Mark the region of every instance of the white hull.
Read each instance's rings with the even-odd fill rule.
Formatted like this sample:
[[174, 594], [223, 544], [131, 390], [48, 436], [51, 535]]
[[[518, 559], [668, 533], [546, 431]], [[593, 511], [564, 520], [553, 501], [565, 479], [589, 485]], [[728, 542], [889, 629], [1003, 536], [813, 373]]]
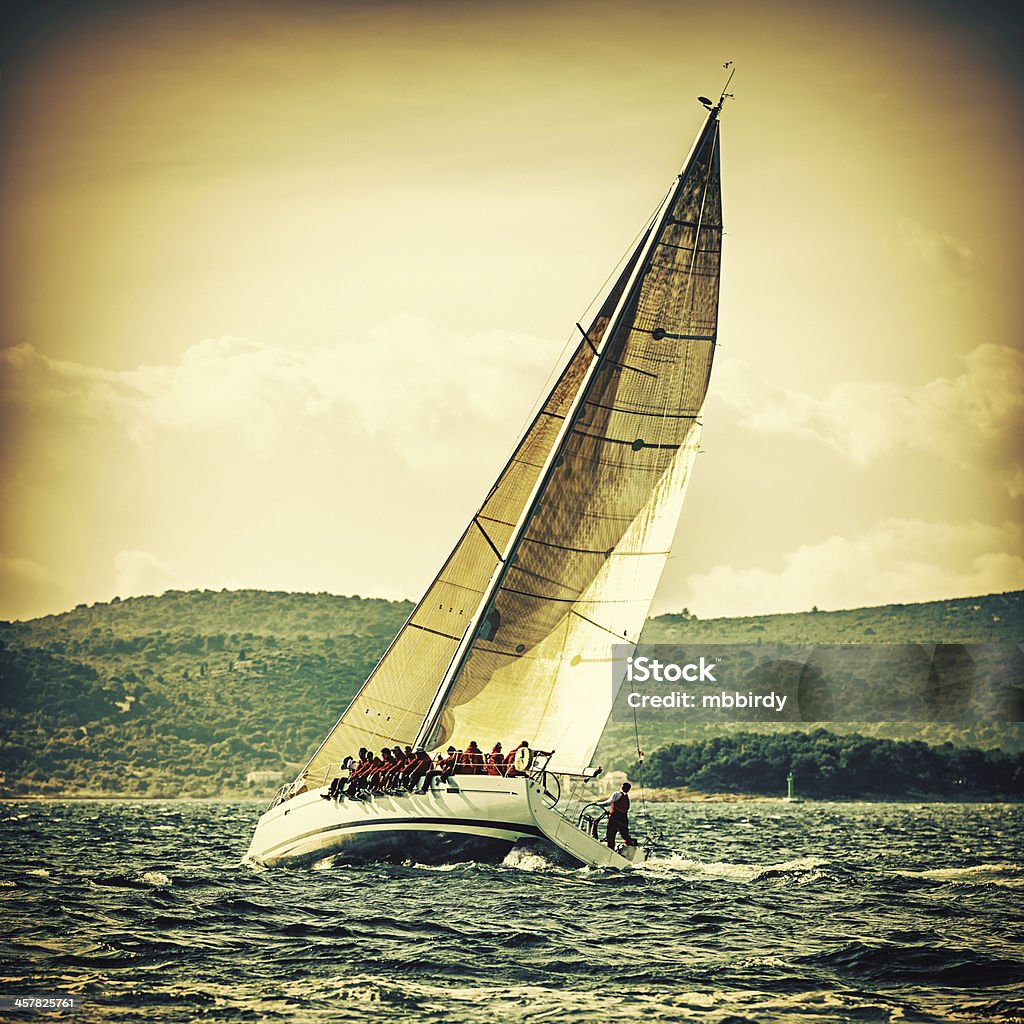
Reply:
[[628, 867], [631, 861], [580, 831], [548, 807], [542, 784], [531, 778], [505, 778], [493, 776], [456, 776], [447, 785], [438, 781], [424, 794], [376, 795], [363, 799], [324, 799], [325, 789], [306, 792], [275, 806], [261, 816], [248, 851], [248, 859], [267, 866], [307, 864], [334, 854], [344, 861], [393, 860], [433, 863], [463, 860], [500, 861], [518, 841], [533, 840], [553, 844], [577, 862], [595, 866]]

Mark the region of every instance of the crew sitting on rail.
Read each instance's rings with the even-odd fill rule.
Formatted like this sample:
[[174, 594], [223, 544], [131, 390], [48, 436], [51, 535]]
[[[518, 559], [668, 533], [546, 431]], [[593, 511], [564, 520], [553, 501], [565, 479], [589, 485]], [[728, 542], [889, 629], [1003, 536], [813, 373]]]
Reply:
[[383, 763], [371, 776], [371, 786], [374, 792], [379, 792], [385, 788], [385, 779], [390, 773], [395, 763], [395, 758], [392, 748], [384, 747], [381, 752], [381, 756]]
[[463, 754], [459, 765], [456, 769], [456, 774], [466, 774], [477, 775], [484, 774], [484, 757], [475, 740], [470, 742]]
[[401, 752], [399, 760], [399, 765], [391, 780], [392, 789], [397, 792], [401, 792], [408, 788], [407, 776], [416, 759], [412, 747], [408, 745]]
[[432, 768], [433, 762], [423, 747], [417, 747], [412, 753], [412, 759], [404, 775], [403, 782], [406, 787], [413, 791], [417, 790], [420, 782]]
[[460, 761], [462, 756], [454, 746], [449, 746], [445, 756], [440, 757], [437, 765], [439, 774], [442, 782], [446, 782], [454, 774], [458, 771]]
[[402, 792], [406, 787], [406, 775], [414, 760], [412, 746], [406, 745], [404, 749], [396, 747], [398, 763], [397, 767], [388, 780], [388, 788], [393, 792]]
[[405, 754], [400, 746], [391, 747], [392, 764], [382, 772], [379, 782], [379, 789], [383, 792], [390, 792], [396, 787], [405, 763]]
[[371, 751], [367, 751], [365, 756], [356, 767], [351, 776], [347, 794], [351, 797], [356, 797], [367, 785], [370, 772], [383, 762]]
[[[354, 759], [349, 754], [340, 765], [340, 774], [332, 780], [327, 794], [320, 794], [326, 799], [337, 799], [341, 797], [346, 783], [350, 777], [355, 764]], [[365, 749], [360, 753], [365, 755]]]

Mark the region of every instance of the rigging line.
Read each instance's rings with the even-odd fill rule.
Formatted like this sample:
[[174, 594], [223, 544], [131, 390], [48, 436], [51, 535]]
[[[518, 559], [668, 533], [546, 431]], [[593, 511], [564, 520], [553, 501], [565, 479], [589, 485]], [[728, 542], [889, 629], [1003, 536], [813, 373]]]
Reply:
[[500, 563], [504, 563], [505, 559], [502, 554], [495, 545], [479, 521], [479, 515], [474, 515], [473, 521], [496, 557]]
[[643, 765], [644, 759], [644, 753], [640, 747], [636, 708], [634, 706], [633, 711], [634, 726], [638, 761], [638, 772], [640, 784], [641, 799], [641, 803], [645, 829], [649, 827], [648, 822], [648, 814], [646, 806]]
[[597, 301], [605, 294], [609, 281], [618, 276], [632, 254], [636, 249], [641, 237], [652, 229], [654, 219], [663, 201], [659, 201], [646, 219], [643, 226], [636, 234], [624, 251], [619, 260], [608, 274], [583, 311], [583, 319], [587, 319], [587, 314], [594, 306]]

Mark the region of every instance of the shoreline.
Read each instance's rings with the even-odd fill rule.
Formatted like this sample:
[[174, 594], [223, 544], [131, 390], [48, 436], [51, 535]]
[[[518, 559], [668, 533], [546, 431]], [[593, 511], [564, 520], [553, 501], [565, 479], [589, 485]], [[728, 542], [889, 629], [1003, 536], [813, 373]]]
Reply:
[[985, 803], [1018, 804], [1024, 803], [1024, 797], [1013, 795], [976, 794], [952, 796], [925, 792], [913, 793], [903, 796], [880, 794], [852, 796], [835, 795], [829, 796], [818, 796], [797, 794], [791, 799], [787, 797], [751, 793], [707, 792], [681, 787], [653, 787], [641, 790], [638, 785], [633, 788], [638, 797], [641, 792], [648, 803], [673, 803], [678, 802], [715, 803], [767, 802], [776, 804], [823, 803], [936, 803], [959, 804]]
[[[838, 795], [825, 797], [797, 795], [791, 800], [785, 796], [730, 792], [706, 792], [685, 787], [641, 787], [635, 783], [632, 795], [638, 800], [653, 804], [674, 803], [731, 803], [814, 804], [819, 803], [996, 804], [1016, 805], [1024, 803], [1024, 796], [983, 794], [952, 796], [930, 793], [913, 793], [905, 796], [883, 795], [842, 796]], [[227, 793], [214, 796], [190, 796], [186, 794], [159, 796], [125, 793], [120, 794], [80, 792], [73, 791], [59, 794], [0, 794], [0, 803], [49, 802], [69, 801], [102, 803], [121, 802], [148, 802], [233, 803], [266, 804], [273, 799], [273, 794], [256, 796], [242, 793]], [[611, 794], [602, 792], [593, 794], [593, 799], [602, 799]]]

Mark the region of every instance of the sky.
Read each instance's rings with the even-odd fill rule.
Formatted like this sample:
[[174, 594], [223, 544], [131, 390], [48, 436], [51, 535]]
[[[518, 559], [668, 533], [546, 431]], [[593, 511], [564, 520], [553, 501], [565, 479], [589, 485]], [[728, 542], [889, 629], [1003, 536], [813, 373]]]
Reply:
[[97, 601], [174, 589], [261, 588], [417, 599], [486, 493], [594, 297], [668, 187], [704, 117], [696, 95], [719, 95], [730, 59], [738, 68], [722, 118], [724, 248], [719, 340], [701, 451], [654, 612], [688, 609], [704, 617], [933, 600], [1024, 588], [1024, 401], [1021, 29], [1006, 5], [988, 2], [593, 2], [89, 2], [46, 1], [5, 7], [0, 93], [0, 618], [27, 618]]

